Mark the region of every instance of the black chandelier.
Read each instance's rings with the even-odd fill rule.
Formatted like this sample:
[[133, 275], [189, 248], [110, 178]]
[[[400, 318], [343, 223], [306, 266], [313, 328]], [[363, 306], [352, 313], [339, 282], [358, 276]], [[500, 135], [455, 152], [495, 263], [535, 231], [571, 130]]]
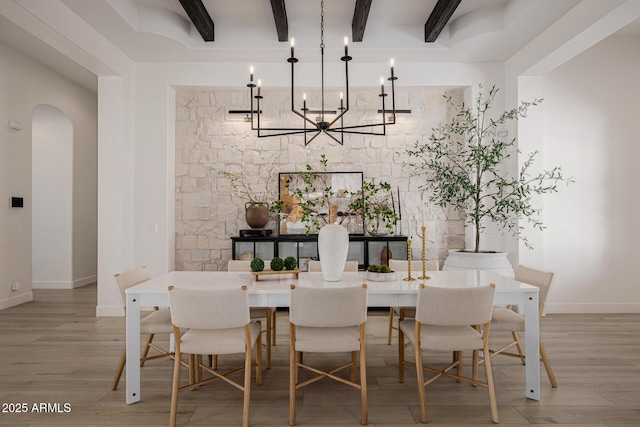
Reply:
[[[303, 127], [295, 128], [262, 127], [261, 122], [261, 101], [264, 97], [261, 92], [261, 80], [257, 80], [257, 85], [254, 82], [254, 68], [250, 67], [250, 81], [247, 85], [250, 90], [251, 108], [250, 112], [251, 128], [256, 131], [259, 138], [300, 134], [304, 134], [306, 146], [322, 133], [326, 134], [342, 146], [344, 142], [344, 134], [386, 135], [386, 126], [396, 124], [395, 93], [395, 79], [393, 58], [390, 63], [390, 76], [386, 79], [391, 82], [391, 110], [385, 110], [385, 99], [388, 95], [384, 90], [384, 78], [380, 79], [381, 87], [378, 95], [381, 99], [382, 107], [381, 122], [348, 126], [344, 126], [343, 117], [349, 110], [350, 106], [348, 62], [353, 59], [348, 54], [348, 38], [344, 37], [344, 55], [340, 59], [345, 63], [345, 85], [346, 101], [341, 91], [339, 112], [325, 110], [324, 59], [324, 1], [321, 1], [321, 36], [320, 40], [321, 60], [321, 110], [315, 113], [319, 114], [315, 121], [307, 116], [314, 112], [308, 109], [306, 103], [306, 94], [303, 94], [303, 106], [299, 111], [295, 108], [294, 97], [294, 78], [295, 64], [299, 61], [294, 55], [295, 40], [291, 37], [291, 54], [287, 60], [291, 65], [291, 111], [298, 116], [303, 119]], [[325, 114], [337, 114], [332, 120], [325, 118]], [[389, 121], [385, 117], [385, 113], [391, 113]], [[340, 133], [339, 139], [332, 133]], [[254, 97], [254, 90], [257, 86], [257, 94]], [[307, 134], [314, 134], [308, 140]], [[254, 110], [254, 98], [257, 105]], [[367, 132], [364, 128], [372, 129]]]

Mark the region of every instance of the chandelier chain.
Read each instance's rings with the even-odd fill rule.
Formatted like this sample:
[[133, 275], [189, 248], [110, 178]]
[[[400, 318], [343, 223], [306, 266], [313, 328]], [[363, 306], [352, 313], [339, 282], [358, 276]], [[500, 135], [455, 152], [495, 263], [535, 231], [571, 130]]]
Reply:
[[324, 1], [321, 1], [321, 43], [320, 45], [321, 49], [324, 49], [325, 45], [324, 44]]

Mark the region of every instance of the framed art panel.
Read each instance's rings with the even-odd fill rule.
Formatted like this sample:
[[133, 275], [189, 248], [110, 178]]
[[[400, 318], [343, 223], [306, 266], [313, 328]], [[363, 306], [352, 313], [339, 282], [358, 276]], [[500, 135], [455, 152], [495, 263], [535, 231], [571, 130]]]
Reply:
[[[345, 227], [350, 234], [364, 234], [364, 222], [362, 216], [356, 213], [350, 206], [354, 199], [362, 196], [363, 172], [286, 172], [279, 174], [279, 200], [281, 204], [280, 219], [280, 234], [299, 234], [316, 233], [324, 224], [337, 223]], [[305, 222], [305, 208], [307, 213], [307, 219]]]

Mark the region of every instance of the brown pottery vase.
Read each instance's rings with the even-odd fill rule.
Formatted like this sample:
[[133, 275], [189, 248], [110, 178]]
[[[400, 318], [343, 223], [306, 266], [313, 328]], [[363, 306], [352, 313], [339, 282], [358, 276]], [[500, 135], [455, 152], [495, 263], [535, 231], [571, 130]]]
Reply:
[[251, 229], [261, 229], [265, 227], [268, 222], [268, 204], [263, 202], [247, 202], [245, 205], [245, 215], [246, 221]]

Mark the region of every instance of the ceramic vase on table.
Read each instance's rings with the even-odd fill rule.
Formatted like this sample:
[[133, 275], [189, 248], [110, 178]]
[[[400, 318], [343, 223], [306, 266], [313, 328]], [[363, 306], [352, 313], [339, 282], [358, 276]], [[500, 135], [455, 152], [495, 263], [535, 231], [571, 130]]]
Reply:
[[343, 226], [336, 224], [328, 224], [320, 229], [318, 236], [318, 251], [323, 277], [325, 281], [334, 282], [340, 281], [342, 276], [347, 258], [349, 243], [349, 235], [347, 231]]

